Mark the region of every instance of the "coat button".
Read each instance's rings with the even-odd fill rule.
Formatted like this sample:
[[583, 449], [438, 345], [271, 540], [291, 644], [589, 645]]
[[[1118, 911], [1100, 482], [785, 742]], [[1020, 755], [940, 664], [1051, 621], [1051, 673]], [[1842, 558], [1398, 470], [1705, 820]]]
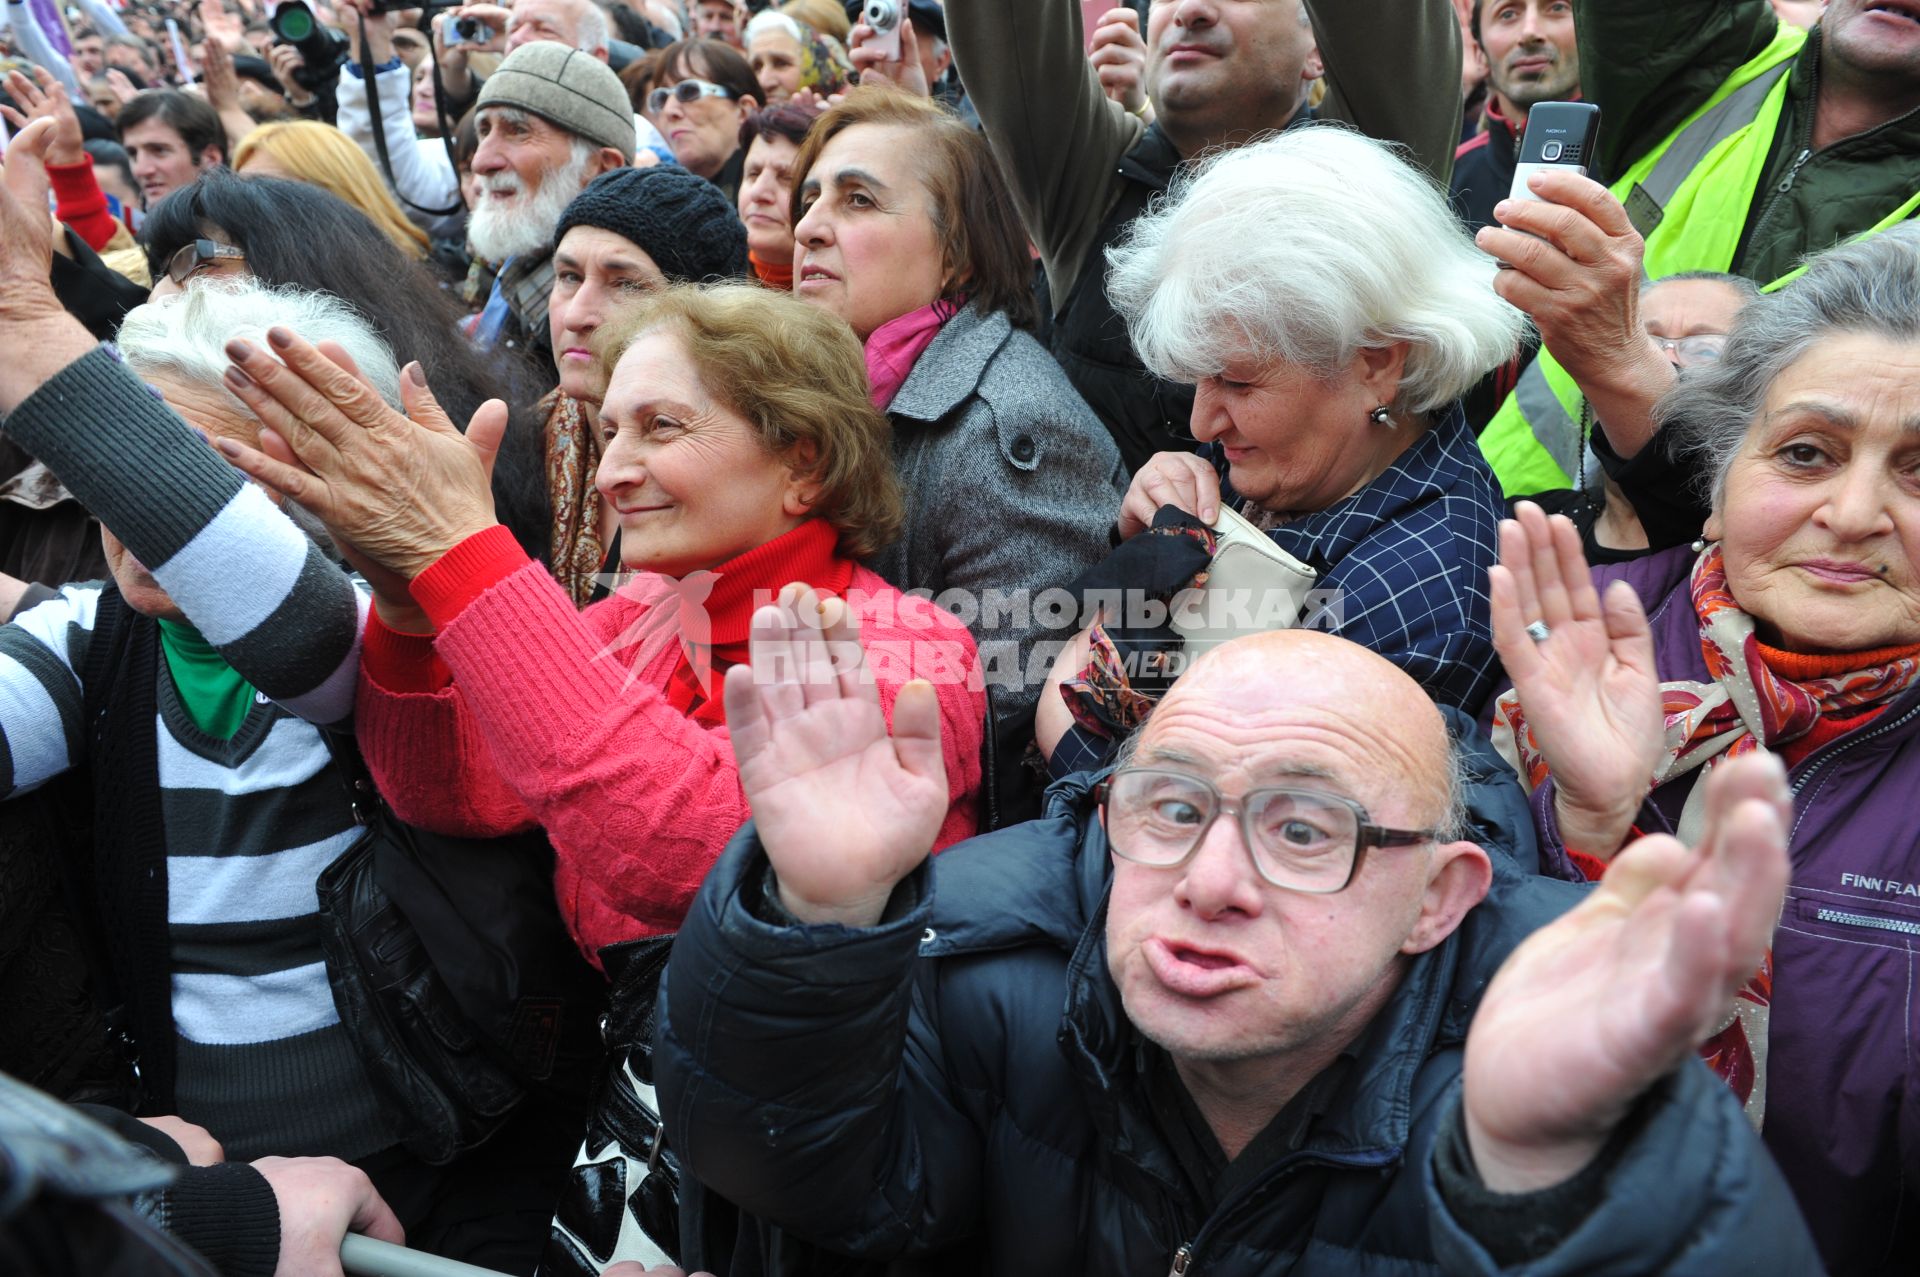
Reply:
[[1030, 436], [1020, 434], [1014, 441], [1012, 447], [1012, 454], [1015, 460], [1022, 462], [1028, 462], [1033, 460], [1036, 451], [1034, 442]]

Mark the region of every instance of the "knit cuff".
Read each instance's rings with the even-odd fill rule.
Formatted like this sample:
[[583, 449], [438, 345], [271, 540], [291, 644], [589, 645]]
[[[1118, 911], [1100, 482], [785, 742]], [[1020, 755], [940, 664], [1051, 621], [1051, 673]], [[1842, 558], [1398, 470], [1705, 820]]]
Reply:
[[495, 525], [460, 542], [414, 580], [409, 590], [437, 629], [446, 629], [476, 598], [532, 561], [504, 525]]
[[221, 1163], [210, 1166], [185, 1168], [162, 1195], [165, 1230], [203, 1255], [225, 1277], [272, 1277], [279, 1262], [280, 1222], [278, 1203], [270, 1184], [261, 1173], [245, 1163]]
[[362, 646], [362, 671], [369, 680], [383, 690], [397, 694], [434, 694], [452, 684], [452, 674], [434, 651], [432, 635], [410, 634], [394, 630], [383, 622], [376, 609], [369, 618]]
[[67, 365], [28, 396], [6, 420], [7, 433], [13, 441], [52, 470], [80, 503], [151, 567], [161, 565], [213, 520], [246, 483], [239, 473], [224, 462], [150, 388], [121, 364], [115, 351], [102, 344]]

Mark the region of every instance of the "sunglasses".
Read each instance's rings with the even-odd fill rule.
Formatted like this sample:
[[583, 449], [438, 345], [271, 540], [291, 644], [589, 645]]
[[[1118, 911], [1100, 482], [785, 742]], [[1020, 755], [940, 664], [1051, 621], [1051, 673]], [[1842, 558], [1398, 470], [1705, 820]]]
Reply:
[[724, 87], [702, 79], [688, 78], [669, 88], [656, 88], [649, 94], [648, 101], [649, 113], [658, 114], [671, 99], [684, 105], [690, 105], [704, 97], [716, 97], [730, 99], [735, 96], [732, 91]]
[[177, 285], [184, 286], [191, 277], [216, 263], [225, 261], [244, 262], [247, 255], [239, 248], [201, 237], [184, 245], [170, 258], [166, 271], [167, 276]]

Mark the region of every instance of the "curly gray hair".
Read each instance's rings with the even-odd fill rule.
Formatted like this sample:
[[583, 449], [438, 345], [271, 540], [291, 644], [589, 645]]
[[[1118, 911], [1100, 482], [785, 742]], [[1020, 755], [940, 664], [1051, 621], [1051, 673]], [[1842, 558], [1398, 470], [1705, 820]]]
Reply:
[[1830, 249], [1811, 259], [1803, 276], [1774, 293], [1760, 296], [1740, 310], [1720, 360], [1691, 372], [1654, 407], [1658, 428], [1675, 430], [1683, 451], [1701, 459], [1714, 508], [1721, 506], [1726, 476], [1775, 379], [1822, 339], [1840, 333], [1867, 334], [1903, 340], [1920, 340], [1920, 224], [1906, 222], [1883, 233]]

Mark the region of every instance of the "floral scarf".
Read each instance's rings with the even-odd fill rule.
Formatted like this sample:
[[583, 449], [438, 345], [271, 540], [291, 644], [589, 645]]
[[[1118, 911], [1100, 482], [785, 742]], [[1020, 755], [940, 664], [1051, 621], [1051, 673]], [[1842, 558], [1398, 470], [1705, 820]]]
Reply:
[[602, 499], [594, 483], [601, 447], [581, 402], [556, 388], [540, 400], [536, 410], [545, 418], [545, 471], [552, 512], [550, 547], [553, 574], [578, 607], [585, 607], [594, 597], [596, 581], [604, 566], [607, 550], [598, 537]]
[[[1752, 617], [1742, 611], [1730, 592], [1721, 546], [1708, 545], [1696, 560], [1689, 583], [1704, 658], [1712, 682], [1681, 680], [1661, 683], [1666, 749], [1652, 780], [1653, 789], [1719, 758], [1786, 746], [1811, 734], [1826, 715], [1845, 716], [1886, 704], [1911, 687], [1920, 672], [1920, 657], [1901, 655], [1842, 674], [1796, 681], [1781, 677], [1767, 665]], [[1773, 974], [1770, 951], [1758, 972], [1739, 993], [1727, 1021], [1700, 1047], [1700, 1054], [1741, 1099], [1756, 1130], [1764, 1115], [1766, 1087], [1766, 1029]], [[1500, 696], [1494, 720], [1494, 742], [1531, 791], [1546, 780], [1549, 772], [1528, 728], [1516, 691]], [[1697, 841], [1704, 819], [1704, 784], [1696, 783], [1686, 799], [1676, 833], [1689, 846]]]

